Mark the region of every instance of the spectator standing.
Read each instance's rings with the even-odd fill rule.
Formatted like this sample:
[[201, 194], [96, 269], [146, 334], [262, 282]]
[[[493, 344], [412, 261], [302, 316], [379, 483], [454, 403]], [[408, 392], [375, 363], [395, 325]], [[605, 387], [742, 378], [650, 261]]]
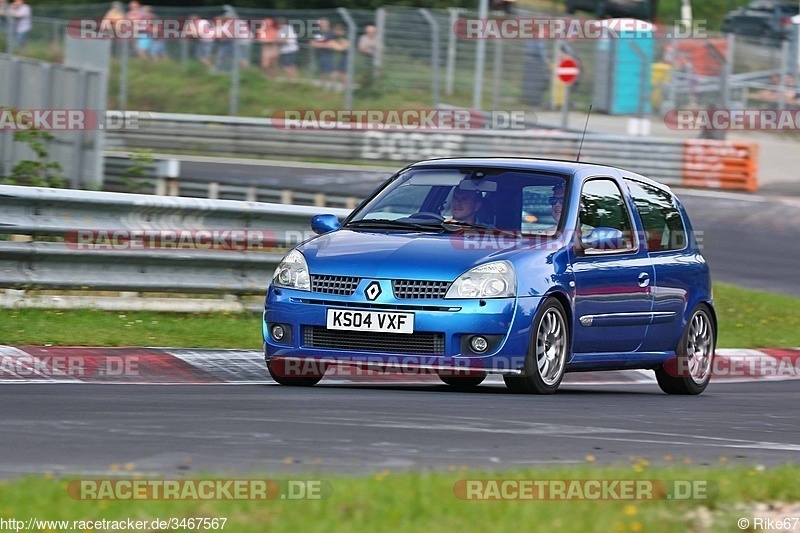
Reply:
[[346, 37], [346, 32], [343, 24], [336, 24], [333, 29], [334, 39], [331, 47], [334, 52], [334, 70], [332, 74], [333, 89], [339, 92], [343, 91], [347, 80], [347, 52], [349, 48], [349, 41]]
[[364, 27], [364, 32], [360, 37], [358, 41], [357, 48], [358, 52], [357, 57], [356, 70], [358, 74], [358, 83], [362, 88], [372, 86], [375, 80], [374, 78], [375, 72], [373, 67], [375, 63], [375, 56], [378, 44], [376, 26], [371, 23]]
[[311, 42], [311, 46], [315, 49], [318, 74], [323, 88], [328, 89], [333, 88], [334, 57], [334, 52], [336, 48], [335, 36], [331, 28], [329, 20], [324, 18], [319, 20], [319, 32], [316, 34]]
[[279, 37], [279, 29], [277, 23], [274, 19], [268, 18], [264, 20], [264, 25], [257, 36], [257, 40], [261, 45], [261, 54], [260, 65], [264, 72], [270, 77], [274, 77], [276, 73], [280, 56], [280, 52], [278, 43]]
[[278, 19], [279, 29], [278, 41], [280, 56], [280, 65], [291, 82], [297, 80], [297, 56], [299, 49], [299, 45], [297, 39], [297, 35], [292, 27], [285, 18]]
[[32, 26], [32, 14], [30, 6], [23, 0], [14, 0], [10, 7], [10, 14], [15, 20], [15, 26], [14, 30], [15, 34], [16, 47], [20, 49], [25, 49], [27, 42], [27, 36]]
[[[145, 10], [138, 1], [131, 1], [128, 6], [129, 8], [125, 18], [132, 21], [145, 20], [147, 19], [147, 14]], [[137, 56], [141, 59], [145, 59], [147, 58], [151, 40], [148, 36], [135, 38], [134, 47]]]
[[195, 46], [195, 57], [210, 69], [212, 68], [212, 62], [213, 48], [215, 37], [211, 23], [205, 19], [201, 19], [197, 14], [193, 14], [188, 18], [191, 21], [198, 36]]
[[377, 48], [377, 34], [375, 25], [370, 24], [364, 27], [364, 32], [360, 37], [358, 43], [358, 51], [365, 57], [371, 60], [373, 58]]
[[157, 61], [163, 60], [167, 58], [166, 51], [166, 42], [163, 38], [163, 35], [157, 35], [158, 32], [152, 22], [157, 18], [149, 6], [145, 6], [145, 17], [152, 23], [147, 26], [151, 36], [150, 57]]
[[229, 72], [232, 68], [233, 53], [234, 41], [225, 34], [226, 22], [228, 18], [224, 16], [219, 16], [214, 19], [213, 26], [216, 32], [216, 37], [217, 47], [214, 68], [215, 71], [220, 71]]

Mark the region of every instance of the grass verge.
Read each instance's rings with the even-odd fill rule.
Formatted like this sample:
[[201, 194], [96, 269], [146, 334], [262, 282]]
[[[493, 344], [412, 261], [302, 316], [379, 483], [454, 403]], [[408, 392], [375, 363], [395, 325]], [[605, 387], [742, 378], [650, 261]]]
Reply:
[[[115, 346], [172, 346], [176, 347], [257, 349], [261, 346], [260, 313], [231, 314], [227, 313], [205, 314], [190, 314], [143, 312], [107, 312], [91, 310], [0, 309], [0, 344]], [[800, 299], [745, 289], [730, 285], [714, 284], [715, 300], [719, 321], [719, 348], [800, 347]]]
[[[774, 514], [755, 510], [755, 502], [790, 502], [800, 500], [800, 467], [794, 466], [767, 469], [752, 467], [694, 469], [683, 466], [649, 467], [646, 461], [633, 458], [633, 465], [599, 469], [588, 464], [576, 467], [485, 473], [463, 469], [434, 473], [390, 473], [386, 471], [365, 477], [304, 475], [291, 479], [322, 480], [332, 489], [327, 499], [294, 501], [115, 501], [73, 500], [67, 493], [68, 482], [76, 478], [28, 477], [0, 483], [0, 518], [56, 520], [78, 520], [144, 520], [199, 517], [227, 519], [224, 532], [273, 530], [312, 531], [414, 531], [418, 530], [473, 531], [515, 530], [525, 523], [537, 531], [591, 532], [684, 531], [735, 531], [738, 519]], [[458, 499], [453, 488], [457, 481], [468, 479], [571, 480], [575, 479], [658, 480], [671, 487], [674, 481], [698, 481], [695, 487], [707, 489], [707, 497], [695, 499], [529, 501], [471, 501]], [[285, 480], [290, 478], [250, 475], [254, 478]]]

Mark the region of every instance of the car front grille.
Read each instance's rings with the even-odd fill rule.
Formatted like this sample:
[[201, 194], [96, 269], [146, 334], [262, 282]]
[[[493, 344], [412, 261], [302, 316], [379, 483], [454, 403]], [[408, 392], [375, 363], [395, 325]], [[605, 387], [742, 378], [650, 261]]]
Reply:
[[319, 275], [311, 275], [311, 291], [313, 292], [330, 294], [347, 296], [351, 296], [355, 291], [361, 278], [345, 276]]
[[348, 350], [397, 353], [443, 355], [445, 350], [444, 334], [437, 332], [421, 332], [409, 334], [367, 332], [330, 330], [321, 326], [304, 326], [303, 331], [304, 346], [308, 347], [327, 348]]
[[450, 285], [450, 282], [440, 281], [410, 280], [393, 280], [392, 285], [395, 298], [400, 299], [443, 299]]

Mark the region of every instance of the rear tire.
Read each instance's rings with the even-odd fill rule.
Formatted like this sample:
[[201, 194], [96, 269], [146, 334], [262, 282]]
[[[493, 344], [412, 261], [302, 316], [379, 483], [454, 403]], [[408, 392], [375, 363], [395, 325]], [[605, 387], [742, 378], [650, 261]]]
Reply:
[[321, 380], [325, 373], [326, 367], [323, 365], [316, 370], [304, 371], [299, 375], [286, 375], [293, 371], [286, 371], [286, 361], [280, 360], [270, 360], [266, 362], [267, 368], [272, 379], [281, 385], [300, 387], [310, 387], [317, 384]]
[[552, 394], [556, 392], [564, 376], [566, 364], [570, 351], [570, 333], [564, 309], [561, 303], [554, 298], [550, 298], [541, 305], [534, 319], [531, 337], [523, 368], [524, 375], [519, 376], [503, 376], [508, 389], [515, 393], [526, 394]]
[[463, 377], [457, 376], [449, 376], [439, 375], [440, 379], [446, 384], [449, 385], [458, 390], [468, 390], [473, 389], [482, 383], [486, 377], [486, 373], [482, 373], [477, 375]]
[[697, 395], [703, 392], [710, 382], [716, 339], [716, 329], [710, 310], [706, 305], [702, 304], [695, 309], [687, 323], [676, 350], [676, 359], [656, 370], [656, 378], [661, 389], [668, 394]]

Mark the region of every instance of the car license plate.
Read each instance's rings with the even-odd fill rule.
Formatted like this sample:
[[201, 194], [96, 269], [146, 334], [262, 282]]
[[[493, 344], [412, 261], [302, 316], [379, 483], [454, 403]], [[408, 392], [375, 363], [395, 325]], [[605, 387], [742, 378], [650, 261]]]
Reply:
[[327, 329], [398, 333], [413, 334], [414, 313], [405, 313], [374, 311], [366, 311], [339, 309], [327, 309]]

